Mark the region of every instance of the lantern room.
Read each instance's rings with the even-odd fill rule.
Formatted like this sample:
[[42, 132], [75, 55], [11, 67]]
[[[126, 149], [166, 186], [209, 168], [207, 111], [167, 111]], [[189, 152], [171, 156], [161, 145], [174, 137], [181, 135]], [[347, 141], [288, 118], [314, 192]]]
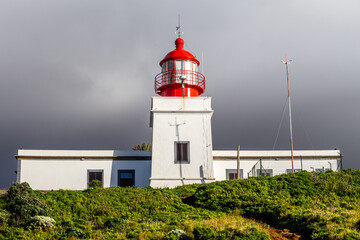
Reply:
[[176, 49], [168, 53], [165, 57], [160, 63], [161, 68], [161, 72], [155, 78], [155, 92], [161, 96], [170, 97], [195, 97], [200, 95], [204, 92], [205, 86], [205, 76], [198, 72], [200, 62], [195, 58], [193, 54], [183, 49], [184, 40], [180, 37], [175, 40]]

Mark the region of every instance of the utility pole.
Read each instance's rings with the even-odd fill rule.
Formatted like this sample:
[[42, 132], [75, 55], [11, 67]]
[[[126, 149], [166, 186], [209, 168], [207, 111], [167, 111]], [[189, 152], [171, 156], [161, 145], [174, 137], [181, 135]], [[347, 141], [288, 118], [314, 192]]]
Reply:
[[291, 60], [288, 61], [287, 56], [285, 53], [285, 61], [281, 61], [286, 65], [287, 83], [288, 93], [289, 113], [290, 131], [290, 135], [291, 153], [292, 169], [292, 173], [294, 173], [294, 164], [293, 147], [293, 135], [292, 126], [291, 109], [290, 91], [289, 77], [289, 73], [288, 66], [290, 64]]
[[237, 150], [237, 179], [240, 179], [240, 145], [238, 145]]

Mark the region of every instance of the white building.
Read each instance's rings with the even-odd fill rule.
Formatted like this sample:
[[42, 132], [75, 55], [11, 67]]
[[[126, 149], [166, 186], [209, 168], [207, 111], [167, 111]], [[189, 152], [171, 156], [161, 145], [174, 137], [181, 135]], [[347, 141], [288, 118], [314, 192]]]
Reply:
[[[180, 37], [175, 41], [176, 49], [167, 54], [160, 64], [162, 71], [155, 78], [155, 90], [161, 97], [152, 97], [152, 105], [150, 113], [150, 126], [153, 130], [152, 151], [82, 150], [29, 150], [19, 149], [16, 158], [18, 162], [17, 177], [17, 182], [28, 182], [33, 189], [45, 190], [60, 189], [82, 190], [87, 188], [90, 181], [95, 180], [102, 180], [103, 187], [130, 186], [175, 187], [180, 185], [196, 183], [206, 183], [237, 178], [237, 151], [214, 151], [212, 145], [211, 120], [213, 113], [210, 97], [199, 97], [205, 90], [205, 77], [198, 72], [199, 62], [191, 53], [183, 49], [184, 42]], [[272, 176], [292, 172], [290, 151], [242, 151], [240, 153], [240, 178], [246, 178], [259, 175]], [[314, 150], [294, 151], [294, 171], [321, 171], [331, 170], [336, 171], [342, 169], [342, 158], [339, 150]]]
[[[151, 172], [152, 169], [151, 152], [147, 151], [79, 150], [28, 150], [20, 149], [16, 157], [18, 161], [17, 178], [17, 182], [28, 182], [33, 189], [43, 190], [60, 189], [82, 190], [88, 188], [88, 182], [93, 179], [101, 179], [104, 187], [109, 187], [133, 185], [140, 187], [149, 186], [153, 176]], [[290, 151], [249, 151], [245, 150], [240, 152], [240, 170], [241, 178], [247, 178], [253, 176], [262, 175], [273, 176], [286, 173], [291, 172], [291, 162]], [[336, 171], [341, 169], [341, 156], [339, 150], [321, 150], [317, 151], [309, 150], [303, 151], [294, 151], [296, 171], [302, 170], [311, 171], [322, 171], [331, 170]], [[213, 151], [213, 179], [208, 180], [204, 175], [199, 174], [195, 171], [196, 178], [189, 175], [185, 175], [186, 171], [184, 170], [183, 178], [181, 184], [187, 184], [195, 181], [202, 182], [227, 180], [236, 178], [237, 166], [237, 151]], [[168, 179], [162, 181], [161, 187], [172, 187], [175, 185]], [[180, 169], [176, 169], [173, 179], [178, 180], [180, 173]], [[163, 171], [169, 174], [170, 170], [164, 168]], [[174, 162], [174, 155], [170, 160]], [[199, 168], [194, 170], [201, 172]]]

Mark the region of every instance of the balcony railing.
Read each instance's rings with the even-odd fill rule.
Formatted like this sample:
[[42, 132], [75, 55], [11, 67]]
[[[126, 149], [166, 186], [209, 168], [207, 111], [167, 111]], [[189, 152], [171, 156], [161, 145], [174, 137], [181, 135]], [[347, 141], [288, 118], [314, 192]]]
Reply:
[[172, 70], [170, 71], [162, 72], [156, 75], [155, 78], [155, 92], [161, 91], [161, 88], [167, 85], [174, 84], [182, 84], [182, 80], [180, 79], [185, 79], [184, 84], [189, 86], [190, 85], [200, 87], [203, 91], [205, 88], [205, 76], [198, 72], [189, 70]]

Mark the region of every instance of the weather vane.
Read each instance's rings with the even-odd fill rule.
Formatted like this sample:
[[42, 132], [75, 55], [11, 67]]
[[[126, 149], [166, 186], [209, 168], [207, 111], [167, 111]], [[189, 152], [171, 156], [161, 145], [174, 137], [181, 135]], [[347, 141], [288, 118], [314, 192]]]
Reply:
[[177, 25], [175, 34], [178, 34], [179, 39], [181, 35], [185, 33], [181, 32], [180, 17], [180, 13], [178, 16], [178, 27]]

